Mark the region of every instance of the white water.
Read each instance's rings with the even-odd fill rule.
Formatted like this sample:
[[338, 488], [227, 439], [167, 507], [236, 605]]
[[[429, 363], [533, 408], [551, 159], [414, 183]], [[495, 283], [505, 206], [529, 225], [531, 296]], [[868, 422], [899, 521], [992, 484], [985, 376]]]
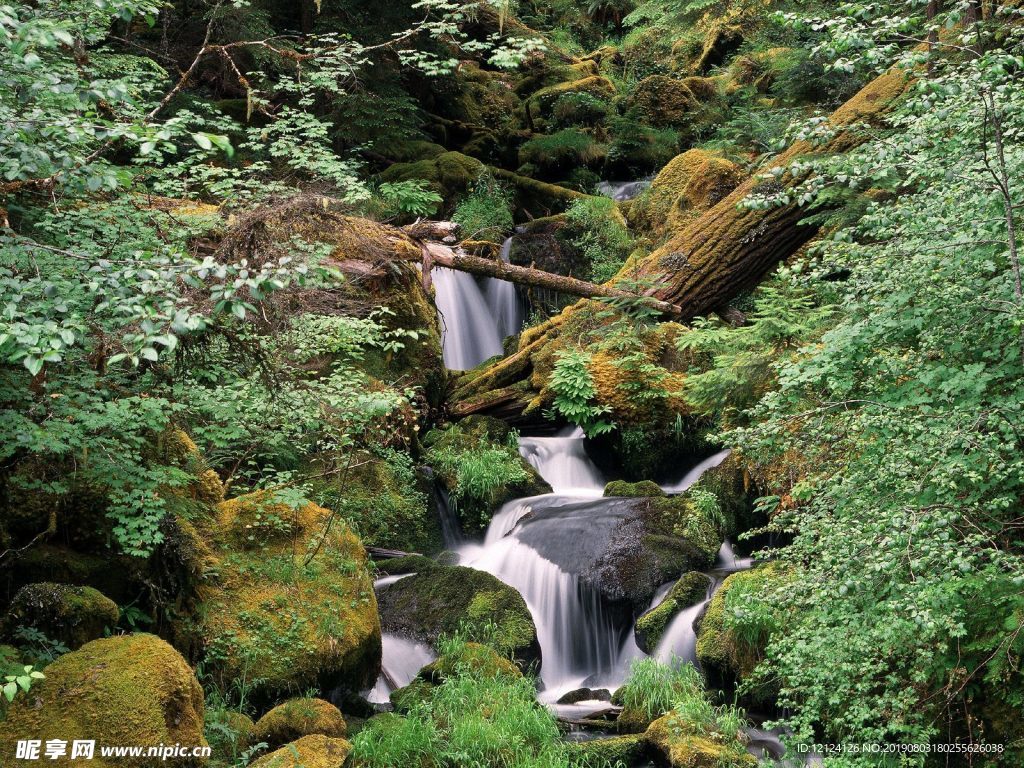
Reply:
[[[518, 334], [522, 329], [526, 319], [525, 305], [516, 286], [512, 283], [501, 279], [486, 278], [482, 281], [485, 301], [497, 326], [497, 330], [500, 340]], [[509, 262], [513, 238], [510, 237], [504, 241], [500, 251], [500, 258], [505, 264]]]
[[[494, 278], [477, 278], [470, 274], [442, 267], [436, 267], [430, 272], [435, 289], [435, 299], [442, 330], [442, 349], [445, 366], [451, 370], [466, 370], [476, 367], [489, 358], [503, 353], [503, 340], [507, 336], [519, 333], [525, 320], [525, 308], [516, 288], [512, 283]], [[501, 257], [507, 262], [511, 247], [511, 238], [502, 246]]]
[[566, 434], [562, 433], [554, 437], [524, 437], [520, 439], [520, 453], [552, 487], [554, 493], [561, 495], [589, 497], [602, 495], [607, 480], [587, 456], [582, 431], [577, 428]]
[[375, 686], [364, 696], [370, 703], [387, 703], [392, 692], [411, 683], [423, 667], [435, 660], [436, 656], [430, 646], [403, 637], [387, 633], [382, 633], [382, 669]]
[[705, 599], [685, 609], [675, 616], [669, 625], [654, 652], [653, 656], [661, 661], [668, 661], [674, 656], [697, 666], [695, 621], [705, 609], [726, 576], [735, 572], [748, 569], [752, 566], [752, 558], [737, 558], [730, 543], [726, 541], [721, 546], [713, 570], [706, 574], [711, 579]]
[[626, 182], [604, 181], [600, 182], [596, 188], [599, 194], [609, 197], [616, 201], [627, 201], [636, 197], [651, 185], [651, 180], [645, 179], [646, 180], [630, 181]]
[[679, 480], [661, 485], [662, 489], [669, 494], [676, 494], [681, 493], [694, 485], [707, 470], [720, 465], [730, 454], [730, 450], [726, 449], [717, 453], [706, 459], [687, 471]]

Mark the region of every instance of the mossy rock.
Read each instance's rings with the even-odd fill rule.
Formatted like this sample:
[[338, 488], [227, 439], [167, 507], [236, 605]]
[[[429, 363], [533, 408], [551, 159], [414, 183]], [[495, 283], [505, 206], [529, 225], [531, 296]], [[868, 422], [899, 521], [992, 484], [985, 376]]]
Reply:
[[58, 641], [73, 650], [92, 640], [102, 637], [105, 629], [114, 629], [120, 617], [118, 605], [94, 588], [44, 582], [24, 586], [15, 595], [0, 628], [0, 636], [10, 641], [16, 641], [15, 632], [19, 627], [34, 628], [51, 640]]
[[395, 163], [411, 163], [426, 159], [434, 159], [448, 151], [442, 145], [424, 140], [407, 140], [403, 141], [394, 141], [376, 148]]
[[647, 747], [642, 735], [631, 734], [608, 738], [604, 738], [575, 743], [571, 745], [570, 751], [581, 759], [582, 765], [587, 767], [602, 768], [606, 766], [631, 766], [636, 764], [644, 757]]
[[352, 744], [345, 739], [316, 734], [304, 737], [285, 745], [279, 749], [256, 760], [250, 764], [250, 768], [343, 768], [352, 749]]
[[385, 183], [391, 183], [414, 180], [421, 180], [427, 182], [429, 187], [443, 198], [449, 204], [468, 192], [485, 167], [480, 160], [458, 152], [446, 152], [437, 156], [406, 163], [397, 163], [384, 170], [380, 175], [380, 180]]
[[633, 483], [620, 480], [609, 482], [605, 487], [603, 495], [606, 497], [657, 497], [666, 495], [660, 486], [656, 483], [649, 480], [645, 480]]
[[606, 551], [583, 576], [612, 601], [628, 601], [636, 613], [645, 610], [659, 586], [685, 572], [705, 570], [713, 564], [722, 540], [715, 525], [688, 493], [674, 497], [663, 496], [639, 498], [633, 502], [630, 510], [612, 533]]
[[[780, 565], [770, 563], [730, 575], [716, 592], [698, 626], [696, 650], [698, 660], [709, 681], [724, 688], [732, 687], [748, 678], [763, 658], [765, 650], [775, 626], [781, 621], [780, 617], [772, 617], [770, 626], [758, 627], [759, 632], [741, 635], [727, 626], [726, 612], [729, 599], [742, 601], [742, 594], [763, 594], [785, 583], [790, 574]], [[755, 704], [769, 702], [777, 692], [769, 687], [762, 687], [747, 693], [746, 700]]]
[[717, 152], [701, 149], [691, 149], [673, 158], [658, 174], [652, 182], [651, 187], [634, 201], [627, 214], [631, 225], [660, 236], [680, 228], [690, 219], [713, 206], [731, 192], [747, 176], [740, 167]]
[[695, 111], [701, 102], [685, 81], [662, 75], [652, 75], [638, 82], [626, 101], [627, 109], [652, 126], [678, 128], [686, 127], [693, 119]]
[[516, 665], [501, 655], [492, 646], [472, 642], [464, 644], [457, 654], [449, 654], [443, 655], [423, 668], [420, 673], [421, 679], [437, 684], [458, 673], [467, 673], [478, 679], [492, 679], [500, 677], [513, 678], [520, 678], [523, 674]]
[[550, 114], [556, 102], [565, 95], [571, 93], [585, 93], [600, 99], [608, 99], [614, 96], [616, 92], [614, 84], [607, 78], [597, 75], [588, 76], [555, 84], [541, 89], [534, 93], [529, 102], [531, 110], [538, 115], [545, 116]]
[[428, 702], [433, 694], [434, 684], [428, 680], [418, 677], [408, 685], [393, 691], [389, 698], [396, 712], [407, 713], [419, 705]]
[[287, 701], [273, 708], [256, 722], [253, 730], [251, 743], [267, 742], [269, 749], [274, 749], [289, 742], [295, 741], [303, 737], [317, 734], [337, 738], [345, 738], [347, 734], [347, 725], [342, 713], [332, 704], [319, 698], [295, 698]]
[[671, 620], [681, 611], [705, 599], [709, 583], [708, 577], [699, 572], [689, 572], [681, 577], [673, 586], [659, 605], [641, 616], [635, 624], [634, 632], [638, 646], [646, 653], [651, 653], [657, 646]]
[[212, 750], [212, 759], [231, 765], [234, 761], [236, 756], [241, 754], [247, 747], [253, 743], [252, 736], [255, 725], [249, 716], [236, 710], [224, 710], [210, 711], [206, 712], [206, 735]]
[[380, 560], [375, 563], [377, 572], [382, 575], [400, 575], [411, 574], [425, 571], [437, 566], [437, 562], [428, 557], [417, 554], [413, 554], [400, 557]]
[[361, 690], [376, 680], [381, 656], [380, 625], [366, 551], [344, 520], [311, 502], [292, 507], [265, 490], [232, 499], [219, 504], [217, 522], [212, 538], [219, 565], [201, 587], [203, 598], [197, 630], [208, 672], [226, 682], [243, 676], [252, 682], [250, 698], [261, 702], [314, 687]]
[[525, 602], [519, 593], [490, 574], [466, 567], [437, 565], [433, 568], [402, 579], [380, 590], [378, 597], [381, 621], [385, 630], [435, 644], [441, 634], [453, 634], [465, 625], [482, 628], [488, 621], [497, 627], [490, 641], [501, 655], [515, 657], [522, 665], [538, 661], [540, 652], [534, 623]]
[[702, 733], [676, 713], [672, 712], [654, 721], [647, 729], [644, 736], [646, 743], [654, 750], [659, 763], [674, 768], [752, 768], [757, 765], [757, 759], [747, 752], [735, 734]]
[[[0, 755], [14, 755], [16, 741], [23, 739], [94, 740], [101, 745], [140, 745], [179, 744], [203, 747], [204, 702], [202, 690], [192, 670], [180, 654], [164, 641], [150, 634], [135, 634], [95, 640], [57, 659], [45, 669], [45, 679], [38, 681], [29, 692], [17, 696], [9, 708], [0, 735]], [[153, 759], [148, 757], [103, 759], [97, 749], [95, 758], [90, 764], [99, 768], [129, 767], [148, 768], [153, 765]], [[205, 765], [205, 758], [181, 758], [175, 765], [196, 766]], [[50, 765], [74, 766], [69, 754], [64, 757], [46, 762]]]

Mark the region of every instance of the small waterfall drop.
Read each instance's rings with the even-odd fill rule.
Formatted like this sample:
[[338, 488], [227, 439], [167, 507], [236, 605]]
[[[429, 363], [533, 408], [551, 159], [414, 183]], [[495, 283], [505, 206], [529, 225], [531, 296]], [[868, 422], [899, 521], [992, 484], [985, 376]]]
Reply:
[[364, 695], [370, 703], [381, 704], [387, 703], [392, 692], [411, 683], [423, 667], [435, 660], [436, 655], [428, 645], [388, 633], [382, 633], [382, 669], [374, 687]]
[[[518, 334], [522, 329], [526, 319], [525, 305], [516, 285], [508, 281], [492, 278], [485, 278], [483, 282], [484, 297], [496, 324], [499, 337], [502, 341], [507, 337]], [[509, 263], [513, 237], [509, 237], [504, 241], [500, 251], [500, 257], [503, 262]]]
[[538, 472], [545, 481], [549, 483], [556, 494], [584, 496], [601, 496], [607, 480], [586, 454], [582, 430], [576, 428], [566, 434], [562, 433], [554, 437], [525, 437], [520, 439], [520, 453]]
[[619, 202], [631, 200], [636, 197], [651, 185], [651, 179], [645, 179], [634, 181], [603, 181], [597, 184], [596, 189], [598, 193]]
[[697, 482], [700, 478], [707, 470], [720, 465], [730, 455], [730, 450], [726, 449], [715, 454], [709, 457], [687, 471], [682, 478], [676, 481], [660, 485], [664, 491], [669, 494], [678, 494], [685, 491]]
[[435, 300], [441, 320], [443, 359], [446, 367], [452, 370], [467, 370], [475, 367], [492, 356], [502, 354], [502, 339], [499, 335], [498, 328], [479, 283], [471, 274], [436, 266], [432, 271], [432, 278], [435, 288]]
[[751, 568], [753, 563], [752, 558], [737, 558], [730, 542], [725, 541], [719, 551], [714, 568], [706, 574], [710, 580], [705, 599], [683, 610], [672, 619], [656, 649], [652, 655], [661, 661], [668, 661], [674, 656], [697, 666], [695, 621], [705, 609], [717, 590], [728, 575]]

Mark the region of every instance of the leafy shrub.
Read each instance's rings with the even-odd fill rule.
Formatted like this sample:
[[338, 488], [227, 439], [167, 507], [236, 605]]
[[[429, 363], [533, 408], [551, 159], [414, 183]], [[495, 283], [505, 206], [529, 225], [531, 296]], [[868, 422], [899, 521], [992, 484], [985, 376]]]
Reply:
[[409, 180], [400, 182], [384, 183], [378, 187], [378, 194], [385, 205], [385, 210], [390, 207], [397, 215], [420, 216], [428, 216], [436, 213], [443, 199], [438, 193], [428, 188], [428, 182], [421, 180]]
[[637, 176], [653, 172], [667, 164], [680, 150], [679, 133], [671, 128], [654, 128], [638, 122], [630, 117], [619, 117], [610, 120], [611, 143], [607, 154], [609, 166], [616, 168], [619, 175], [631, 174]]
[[548, 384], [554, 393], [553, 411], [580, 427], [591, 437], [611, 431], [613, 427], [612, 423], [600, 418], [609, 411], [608, 406], [596, 404], [597, 391], [588, 367], [591, 358], [589, 354], [581, 350], [563, 350], [558, 354], [554, 368]]
[[590, 278], [596, 282], [604, 282], [611, 279], [621, 268], [632, 248], [632, 240], [614, 201], [608, 198], [594, 197], [579, 199], [573, 203], [566, 212], [566, 225], [565, 235], [569, 241], [586, 259], [590, 266]]
[[451, 219], [461, 226], [463, 237], [498, 242], [511, 232], [514, 224], [511, 195], [505, 186], [496, 181], [490, 173], [485, 172], [480, 175], [467, 196], [457, 206]]
[[604, 160], [608, 149], [590, 134], [578, 128], [566, 128], [553, 134], [536, 136], [521, 146], [519, 154], [520, 162], [531, 164], [548, 171], [564, 170], [581, 165], [593, 165]]

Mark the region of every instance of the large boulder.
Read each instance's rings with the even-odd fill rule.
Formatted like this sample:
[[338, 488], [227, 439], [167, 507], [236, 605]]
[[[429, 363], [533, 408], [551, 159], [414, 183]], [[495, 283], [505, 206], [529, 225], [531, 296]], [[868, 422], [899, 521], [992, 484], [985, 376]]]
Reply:
[[0, 626], [0, 637], [13, 642], [18, 640], [17, 633], [18, 628], [33, 629], [42, 633], [51, 641], [58, 641], [73, 650], [92, 640], [102, 637], [105, 629], [113, 629], [119, 620], [120, 612], [118, 605], [94, 588], [45, 582], [26, 585], [16, 593]]
[[250, 764], [252, 768], [343, 768], [352, 749], [352, 745], [347, 740], [321, 735], [310, 735], [287, 744], [273, 752], [262, 757]]
[[265, 742], [270, 750], [306, 736], [317, 734], [335, 738], [343, 738], [347, 736], [347, 724], [340, 711], [329, 702], [315, 698], [296, 698], [287, 701], [270, 710], [255, 723], [250, 739], [251, 743]]
[[673, 158], [658, 174], [651, 183], [651, 187], [630, 205], [627, 215], [632, 226], [649, 231], [657, 236], [679, 229], [690, 219], [707, 210], [726, 196], [746, 177], [742, 168], [718, 152], [701, 149], [691, 149]]
[[217, 520], [208, 532], [218, 562], [201, 589], [203, 599], [198, 630], [208, 672], [226, 681], [244, 677], [251, 682], [250, 696], [261, 701], [314, 687], [359, 690], [373, 683], [379, 670], [381, 651], [380, 624], [365, 549], [344, 520], [318, 505], [261, 491], [228, 500], [217, 506]]
[[480, 160], [457, 152], [446, 152], [437, 156], [408, 163], [397, 163], [384, 170], [380, 175], [380, 180], [385, 183], [392, 183], [416, 180], [423, 181], [449, 204], [468, 192], [486, 167]]
[[435, 643], [442, 634], [451, 634], [463, 628], [483, 628], [486, 623], [493, 623], [493, 634], [487, 640], [503, 656], [511, 656], [526, 665], [539, 660], [540, 650], [535, 626], [525, 602], [519, 593], [490, 574], [466, 567], [436, 565], [412, 576], [408, 576], [380, 590], [378, 600], [382, 626], [387, 631]]
[[[178, 744], [189, 747], [204, 746], [204, 694], [191, 668], [173, 647], [151, 634], [140, 634], [97, 639], [59, 658], [45, 669], [46, 678], [37, 682], [28, 692], [16, 695], [0, 731], [0, 755], [5, 766], [15, 753], [16, 741], [28, 739], [65, 741], [69, 746], [67, 754], [55, 760], [47, 760], [47, 765], [74, 766], [82, 761], [70, 759], [70, 744], [76, 740], [90, 740], [96, 743], [95, 757], [89, 764], [98, 768], [147, 768], [160, 762], [150, 757], [102, 758], [98, 746], [150, 746]], [[205, 764], [205, 759], [185, 757], [176, 759], [175, 765], [191, 767]]]

